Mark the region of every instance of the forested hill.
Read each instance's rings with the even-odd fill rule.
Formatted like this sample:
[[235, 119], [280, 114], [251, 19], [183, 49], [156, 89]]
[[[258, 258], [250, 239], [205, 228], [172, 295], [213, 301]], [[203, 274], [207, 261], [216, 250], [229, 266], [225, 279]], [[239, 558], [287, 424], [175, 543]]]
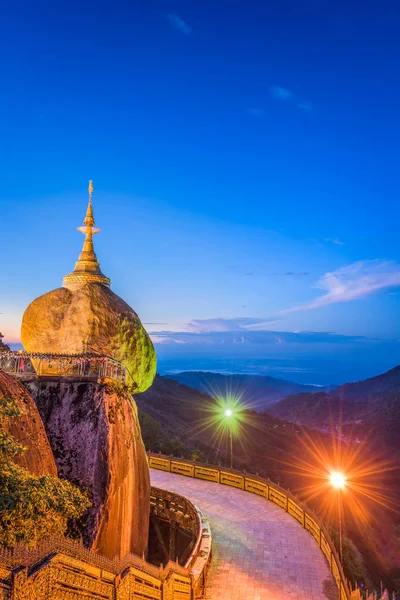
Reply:
[[[151, 388], [144, 393], [134, 396], [138, 406], [143, 438], [147, 449], [189, 458], [195, 455], [207, 460], [228, 464], [228, 453], [227, 436], [216, 435], [218, 417], [214, 416], [217, 405], [215, 398], [172, 380], [158, 375]], [[281, 461], [299, 454], [299, 445], [298, 437], [304, 435], [298, 427], [266, 414], [261, 414], [248, 410], [243, 415], [242, 436], [237, 441], [237, 451], [234, 456], [237, 467], [251, 469], [267, 476], [280, 477], [282, 469]]]
[[366, 439], [370, 445], [382, 450], [400, 448], [400, 371], [400, 365], [383, 374], [357, 383], [345, 384], [328, 393], [318, 393], [314, 394], [306, 393], [292, 395], [281, 401], [274, 406], [267, 409], [271, 415], [299, 424], [320, 429], [342, 425], [343, 433], [347, 435], [351, 432], [353, 437], [360, 439]]
[[336, 388], [332, 393], [334, 396], [342, 398], [349, 403], [364, 405], [369, 404], [376, 404], [384, 395], [400, 389], [400, 364], [392, 369], [382, 374], [359, 382], [351, 383], [347, 383]]

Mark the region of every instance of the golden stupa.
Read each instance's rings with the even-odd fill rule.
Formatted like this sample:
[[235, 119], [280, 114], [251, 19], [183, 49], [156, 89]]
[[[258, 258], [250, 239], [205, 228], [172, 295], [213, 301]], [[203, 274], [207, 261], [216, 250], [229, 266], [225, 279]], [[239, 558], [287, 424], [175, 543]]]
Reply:
[[102, 274], [94, 249], [93, 240], [93, 236], [101, 231], [100, 229], [95, 227], [92, 204], [93, 184], [92, 179], [88, 186], [89, 196], [89, 200], [85, 218], [83, 224], [78, 230], [85, 234], [85, 239], [83, 247], [73, 272], [65, 276], [63, 280], [63, 286], [71, 290], [75, 290], [87, 283], [94, 282], [109, 286], [111, 282], [109, 278]]
[[93, 183], [89, 182], [89, 201], [83, 225], [77, 229], [85, 234], [85, 241], [74, 270], [63, 278], [63, 286], [39, 297], [30, 304], [23, 315], [21, 331], [21, 341], [26, 351], [47, 354], [77, 354], [94, 353], [108, 356], [123, 364], [127, 371], [127, 382], [135, 392], [145, 391], [152, 383], [156, 370], [156, 358], [153, 345], [136, 312], [122, 299], [110, 289], [110, 279], [102, 273], [93, 245], [93, 236], [100, 231], [95, 225], [92, 203]]

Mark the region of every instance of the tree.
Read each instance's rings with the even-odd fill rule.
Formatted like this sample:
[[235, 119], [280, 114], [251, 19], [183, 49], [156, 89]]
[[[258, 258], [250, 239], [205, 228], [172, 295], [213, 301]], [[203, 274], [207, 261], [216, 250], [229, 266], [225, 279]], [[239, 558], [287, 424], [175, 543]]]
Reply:
[[3, 336], [1, 332], [0, 333], [0, 352], [8, 352], [10, 351], [10, 347], [6, 344], [4, 344], [2, 340], [4, 336]]
[[31, 546], [52, 535], [62, 535], [66, 532], [69, 520], [79, 519], [90, 504], [88, 497], [75, 486], [66, 481], [50, 475], [36, 476], [14, 462], [14, 458], [22, 454], [26, 449], [11, 435], [6, 431], [4, 425], [9, 418], [18, 418], [22, 413], [13, 399], [0, 398], [0, 546], [12, 547], [19, 542]]

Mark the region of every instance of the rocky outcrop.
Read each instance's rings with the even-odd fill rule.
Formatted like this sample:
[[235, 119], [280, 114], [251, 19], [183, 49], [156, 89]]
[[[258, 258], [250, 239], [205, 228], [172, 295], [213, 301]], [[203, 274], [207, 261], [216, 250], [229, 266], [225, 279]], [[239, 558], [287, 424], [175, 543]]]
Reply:
[[152, 384], [156, 370], [156, 358], [153, 345], [138, 316], [129, 305], [106, 286], [99, 283], [88, 283], [73, 291], [64, 287], [56, 289], [34, 300], [25, 311], [22, 322], [21, 339], [25, 350], [29, 352], [66, 354], [97, 353], [109, 356], [120, 362], [126, 367], [128, 375], [127, 383], [135, 393], [143, 392]]
[[17, 406], [23, 414], [19, 417], [7, 419], [4, 425], [5, 430], [13, 436], [28, 449], [20, 456], [15, 458], [15, 462], [21, 466], [26, 468], [32, 473], [39, 476], [48, 474], [57, 476], [57, 469], [49, 442], [39, 413], [35, 403], [32, 397], [24, 386], [11, 376], [0, 370], [0, 397], [15, 399]]
[[140, 430], [135, 402], [128, 392], [113, 384], [42, 381], [31, 381], [26, 384], [35, 400], [46, 429], [60, 475], [73, 483], [88, 489], [92, 503], [84, 533], [84, 544], [110, 558], [117, 556], [122, 557], [128, 553], [143, 554], [147, 548], [150, 497], [149, 469]]

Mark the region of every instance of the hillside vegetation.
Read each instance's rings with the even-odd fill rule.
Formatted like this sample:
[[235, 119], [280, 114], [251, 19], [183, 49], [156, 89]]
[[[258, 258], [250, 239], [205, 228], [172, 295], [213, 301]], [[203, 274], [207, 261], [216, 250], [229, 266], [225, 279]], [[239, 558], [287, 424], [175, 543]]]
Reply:
[[343, 436], [367, 441], [368, 445], [376, 450], [395, 455], [400, 448], [400, 365], [383, 374], [360, 382], [343, 385], [328, 393], [304, 393], [291, 395], [277, 403], [275, 406], [267, 408], [269, 414], [302, 425], [324, 430], [334, 428], [342, 431]]
[[68, 524], [78, 521], [90, 504], [89, 499], [74, 485], [53, 475], [46, 474], [39, 476], [32, 473], [16, 463], [16, 459], [25, 453], [26, 448], [13, 436], [6, 430], [9, 419], [18, 419], [22, 414], [15, 399], [0, 396], [0, 546], [12, 547], [19, 543], [31, 546], [52, 535], [61, 535], [66, 533]]

